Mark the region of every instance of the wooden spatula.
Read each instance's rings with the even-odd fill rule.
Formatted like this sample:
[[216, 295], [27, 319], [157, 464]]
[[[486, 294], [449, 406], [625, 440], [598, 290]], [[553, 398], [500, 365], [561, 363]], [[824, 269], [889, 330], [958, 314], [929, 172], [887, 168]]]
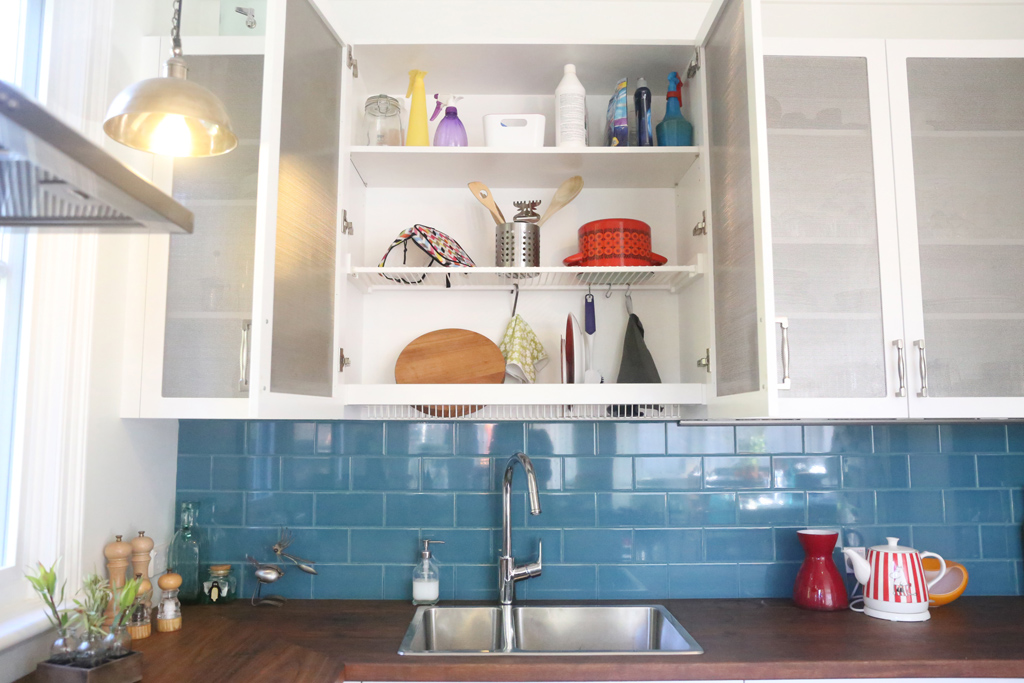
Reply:
[[544, 222], [574, 199], [582, 189], [584, 184], [581, 176], [575, 176], [564, 181], [556, 191], [544, 214], [537, 222], [538, 227], [542, 226]]
[[469, 189], [480, 202], [488, 209], [496, 223], [500, 225], [506, 222], [500, 209], [495, 202], [492, 194], [488, 187], [482, 182], [478, 181], [468, 183]]

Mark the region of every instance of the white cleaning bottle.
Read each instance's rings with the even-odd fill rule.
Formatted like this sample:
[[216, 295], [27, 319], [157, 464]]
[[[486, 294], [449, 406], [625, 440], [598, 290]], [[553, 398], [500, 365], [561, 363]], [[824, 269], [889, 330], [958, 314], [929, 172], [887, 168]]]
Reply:
[[564, 75], [555, 91], [555, 144], [559, 147], [587, 147], [586, 107], [586, 90], [576, 75], [576, 70], [574, 64], [566, 64], [564, 68]]
[[424, 540], [420, 562], [414, 567], [412, 584], [413, 600], [413, 605], [432, 605], [437, 603], [439, 599], [439, 571], [438, 564], [432, 557], [429, 548], [430, 543], [445, 543], [442, 541]]

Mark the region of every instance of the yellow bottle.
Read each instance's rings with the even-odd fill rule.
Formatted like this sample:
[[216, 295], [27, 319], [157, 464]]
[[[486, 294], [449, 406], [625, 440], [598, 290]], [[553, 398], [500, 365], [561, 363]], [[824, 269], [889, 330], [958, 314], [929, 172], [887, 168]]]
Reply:
[[408, 131], [406, 138], [406, 146], [430, 146], [429, 138], [428, 121], [424, 82], [423, 78], [427, 72], [418, 70], [411, 70], [409, 74], [410, 78], [409, 87], [406, 97], [412, 97], [410, 112]]

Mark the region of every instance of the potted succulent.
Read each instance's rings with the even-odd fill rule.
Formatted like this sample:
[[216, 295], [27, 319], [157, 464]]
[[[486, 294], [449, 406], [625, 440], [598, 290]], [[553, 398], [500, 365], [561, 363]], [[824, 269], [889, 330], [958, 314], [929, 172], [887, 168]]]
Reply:
[[79, 596], [73, 599], [73, 608], [62, 610], [60, 606], [64, 600], [64, 583], [58, 592], [55, 565], [47, 568], [41, 564], [26, 576], [47, 607], [48, 617], [56, 629], [58, 636], [51, 649], [51, 657], [37, 666], [36, 680], [55, 683], [91, 683], [98, 680], [107, 683], [133, 683], [142, 679], [141, 653], [131, 651], [127, 625], [135, 598], [142, 580], [141, 576], [126, 582], [124, 587], [114, 587], [95, 573], [86, 576]]

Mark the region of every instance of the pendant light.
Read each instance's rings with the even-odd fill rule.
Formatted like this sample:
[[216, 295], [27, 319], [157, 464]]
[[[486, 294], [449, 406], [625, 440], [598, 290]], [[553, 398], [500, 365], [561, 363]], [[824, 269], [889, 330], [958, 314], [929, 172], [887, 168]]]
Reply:
[[188, 68], [182, 56], [180, 32], [181, 0], [174, 0], [172, 31], [172, 57], [166, 61], [164, 77], [146, 79], [129, 86], [116, 96], [109, 107], [103, 127], [109, 137], [129, 147], [164, 155], [197, 157], [219, 155], [233, 150], [237, 145], [237, 138], [231, 129], [230, 120], [223, 104], [211, 91], [187, 79]]

